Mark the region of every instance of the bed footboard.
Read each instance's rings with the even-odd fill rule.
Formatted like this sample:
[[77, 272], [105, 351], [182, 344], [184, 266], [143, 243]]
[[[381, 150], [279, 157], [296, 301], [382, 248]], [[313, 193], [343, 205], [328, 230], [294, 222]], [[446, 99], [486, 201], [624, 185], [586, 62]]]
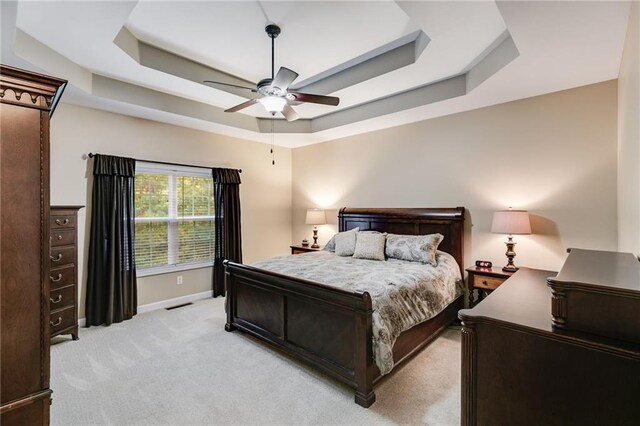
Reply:
[[375, 402], [373, 383], [377, 371], [372, 356], [372, 303], [368, 293], [351, 292], [317, 283], [251, 267], [225, 260], [227, 316], [225, 330], [233, 332], [236, 328], [251, 334], [320, 369], [333, 377], [346, 383], [355, 389], [355, 403], [367, 408]]

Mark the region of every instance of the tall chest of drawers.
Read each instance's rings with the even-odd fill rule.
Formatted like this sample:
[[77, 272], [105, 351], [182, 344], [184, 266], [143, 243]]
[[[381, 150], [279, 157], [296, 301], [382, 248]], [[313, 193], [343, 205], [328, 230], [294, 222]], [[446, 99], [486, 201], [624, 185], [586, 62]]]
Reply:
[[50, 283], [49, 305], [50, 309], [50, 336], [52, 337], [63, 334], [71, 334], [73, 340], [78, 340], [78, 311], [77, 234], [77, 212], [84, 206], [50, 206], [50, 234], [51, 238], [50, 259], [51, 266], [49, 275]]

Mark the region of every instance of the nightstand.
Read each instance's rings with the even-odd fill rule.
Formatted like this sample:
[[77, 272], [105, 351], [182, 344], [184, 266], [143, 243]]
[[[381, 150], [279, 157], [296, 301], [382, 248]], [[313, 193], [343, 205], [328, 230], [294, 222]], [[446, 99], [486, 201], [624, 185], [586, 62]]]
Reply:
[[318, 251], [322, 250], [322, 248], [313, 248], [310, 246], [292, 245], [290, 246], [292, 255]]
[[506, 272], [499, 268], [495, 267], [489, 268], [480, 268], [475, 266], [465, 269], [468, 273], [469, 308], [474, 307], [474, 290], [478, 289], [478, 302], [482, 300], [485, 292], [490, 292], [494, 290], [502, 284], [506, 280], [512, 276], [514, 272]]

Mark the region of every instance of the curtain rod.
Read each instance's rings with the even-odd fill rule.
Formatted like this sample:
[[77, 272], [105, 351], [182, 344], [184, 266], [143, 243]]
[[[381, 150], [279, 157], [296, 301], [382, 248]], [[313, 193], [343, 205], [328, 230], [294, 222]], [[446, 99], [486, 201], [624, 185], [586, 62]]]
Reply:
[[[214, 167], [206, 166], [208, 167], [189, 164], [175, 163], [171, 162], [167, 162], [152, 160], [138, 159], [134, 159], [137, 161], [152, 163], [168, 165], [182, 166], [189, 167], [197, 167], [202, 168], [211, 169]], [[95, 154], [90, 152], [90, 153], [86, 155], [90, 158], [93, 158]], [[242, 173], [242, 169], [237, 169], [239, 173]]]

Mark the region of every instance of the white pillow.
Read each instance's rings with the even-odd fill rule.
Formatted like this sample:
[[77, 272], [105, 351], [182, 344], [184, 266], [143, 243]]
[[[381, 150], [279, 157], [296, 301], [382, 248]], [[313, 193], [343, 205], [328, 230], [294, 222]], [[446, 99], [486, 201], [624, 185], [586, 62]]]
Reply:
[[351, 256], [354, 254], [356, 243], [356, 236], [358, 232], [353, 232], [349, 231], [347, 232], [341, 232], [335, 235], [335, 254], [339, 256]]
[[356, 234], [356, 243], [353, 256], [354, 258], [384, 261], [385, 259], [385, 249], [386, 233], [370, 233], [360, 232]]
[[[332, 237], [327, 243], [323, 249], [323, 250], [333, 252], [335, 252], [335, 237], [339, 234], [335, 234]], [[344, 231], [341, 233], [350, 232], [359, 232], [359, 226], [348, 231]]]

